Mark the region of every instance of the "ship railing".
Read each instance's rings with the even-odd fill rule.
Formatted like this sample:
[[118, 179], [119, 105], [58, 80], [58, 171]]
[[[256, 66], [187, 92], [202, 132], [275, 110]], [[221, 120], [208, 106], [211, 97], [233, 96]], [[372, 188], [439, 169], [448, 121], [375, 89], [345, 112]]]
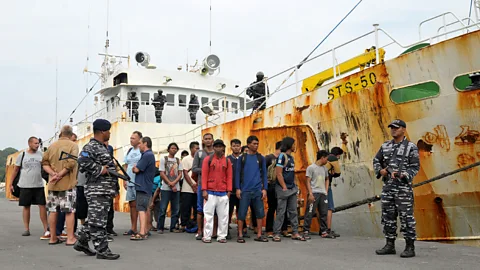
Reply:
[[[300, 79], [295, 75], [295, 82], [292, 83], [283, 87], [279, 87], [272, 92], [270, 94], [247, 101], [246, 93], [247, 89], [263, 82], [267, 84], [270, 81], [284, 74], [293, 70], [297, 73], [299, 66], [302, 66], [323, 56], [330, 54], [332, 55], [332, 60], [333, 80], [338, 79], [340, 75], [346, 75], [337, 69], [338, 64], [336, 58], [338, 50], [344, 47], [367, 37], [374, 36], [374, 42], [376, 50], [376, 55], [375, 64], [379, 64], [379, 53], [378, 49], [382, 48], [382, 49], [392, 45], [396, 45], [402, 49], [407, 49], [425, 42], [433, 44], [433, 40], [443, 36], [447, 36], [453, 33], [464, 30], [469, 31], [473, 28], [480, 28], [480, 22], [478, 22], [467, 25], [460, 21], [462, 25], [460, 28], [444, 31], [444, 33], [433, 35], [427, 38], [421, 39], [411, 44], [406, 45], [400, 42], [384, 29], [380, 28], [378, 24], [374, 24], [374, 30], [373, 30], [341, 44], [314, 56], [307, 60], [303, 61], [261, 81], [252, 84], [242, 90], [238, 95], [239, 96], [243, 95], [244, 99], [243, 114], [247, 116], [247, 108], [253, 106], [247, 106], [255, 103], [255, 101], [265, 98], [265, 100], [259, 107], [263, 106], [274, 95], [281, 91], [295, 86], [297, 93], [300, 94], [299, 88], [301, 83], [306, 79], [312, 76], [313, 74]], [[379, 34], [382, 34], [391, 41], [384, 45], [379, 45]], [[449, 14], [454, 14], [452, 13], [444, 13], [435, 17], [440, 17]], [[219, 113], [212, 113], [211, 116], [220, 114]], [[210, 102], [204, 105], [204, 106], [210, 103]]]
[[[197, 127], [186, 132], [172, 135], [161, 136], [157, 137], [151, 137], [152, 141], [152, 151], [156, 154], [158, 158], [163, 155], [168, 153], [167, 148], [170, 143], [176, 143], [179, 147], [179, 151], [185, 150], [189, 151], [189, 144], [194, 141], [198, 141], [201, 146], [202, 130], [207, 124], [202, 124]], [[130, 144], [126, 144], [115, 149], [117, 154], [122, 154], [122, 160], [131, 146]]]
[[[440, 31], [443, 29], [447, 29], [448, 26], [451, 26], [459, 23], [460, 22], [456, 21], [445, 25], [438, 28], [437, 32], [438, 38], [437, 36], [437, 40], [438, 42], [441, 35], [440, 36]], [[475, 21], [470, 18], [466, 18], [462, 19], [462, 22], [467, 22], [465, 23], [469, 24], [471, 23], [475, 25]], [[468, 33], [468, 29], [459, 29], [456, 31], [461, 31], [466, 30], [466, 33]], [[480, 25], [476, 24], [478, 29], [480, 29]], [[448, 36], [444, 37], [447, 38], [447, 37]]]
[[446, 38], [448, 37], [447, 30], [447, 15], [449, 15], [455, 19], [455, 23], [459, 23], [463, 25], [464, 29], [465, 29], [468, 31], [469, 30], [465, 28], [467, 27], [467, 25], [463, 23], [463, 21], [459, 19], [459, 17], [452, 12], [446, 12], [441, 14], [427, 19], [423, 21], [419, 24], [419, 38], [421, 41], [422, 37], [422, 26], [426, 23], [437, 19], [442, 18], [444, 31], [444, 34]]

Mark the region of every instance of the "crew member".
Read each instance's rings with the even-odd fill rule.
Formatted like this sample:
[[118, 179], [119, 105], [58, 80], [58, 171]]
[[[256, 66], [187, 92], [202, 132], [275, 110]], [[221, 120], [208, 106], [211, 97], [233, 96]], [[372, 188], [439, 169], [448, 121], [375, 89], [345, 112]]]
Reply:
[[[113, 254], [108, 246], [106, 226], [108, 214], [111, 206], [111, 200], [116, 192], [116, 183], [109, 173], [108, 167], [112, 162], [112, 157], [104, 143], [110, 139], [110, 131], [111, 125], [109, 121], [102, 119], [98, 119], [93, 122], [94, 137], [83, 148], [78, 159], [78, 163], [81, 171], [86, 173], [87, 181], [85, 192], [88, 204], [88, 220], [85, 226], [80, 230], [78, 239], [74, 246], [75, 250], [82, 252], [90, 256], [97, 255], [97, 259], [103, 259], [114, 260], [119, 258], [120, 254]], [[91, 238], [96, 252], [91, 250], [88, 243]]]
[[158, 90], [158, 95], [152, 99], [152, 105], [153, 105], [155, 109], [155, 114], [157, 124], [158, 123], [162, 123], [162, 115], [166, 101], [166, 96], [164, 95], [162, 90]]
[[127, 108], [129, 112], [129, 117], [131, 117], [132, 121], [138, 122], [138, 110], [139, 106], [138, 97], [136, 96], [136, 92], [129, 92], [128, 95], [128, 100], [127, 100], [125, 105]]
[[264, 110], [266, 107], [266, 95], [269, 95], [269, 90], [267, 85], [263, 82], [264, 76], [263, 72], [259, 71], [261, 72], [257, 72], [256, 77], [256, 81], [252, 83], [250, 87], [246, 90], [247, 95], [252, 98], [254, 99], [253, 107], [253, 111], [260, 110]]
[[199, 109], [199, 102], [197, 97], [195, 94], [191, 94], [188, 109], [188, 111], [190, 115], [191, 122], [192, 124], [196, 124], [196, 115]]
[[395, 247], [395, 241], [397, 234], [397, 216], [400, 215], [401, 227], [401, 231], [406, 241], [406, 249], [401, 253], [401, 257], [415, 257], [414, 242], [416, 238], [415, 221], [413, 209], [414, 201], [412, 186], [412, 182], [419, 170], [419, 156], [417, 146], [413, 143], [408, 141], [405, 136], [406, 124], [403, 120], [395, 120], [387, 126], [391, 129], [392, 140], [384, 142], [373, 160], [373, 166], [378, 179], [381, 177], [384, 183], [381, 196], [382, 208], [382, 223], [384, 227], [383, 231], [386, 238], [386, 244], [382, 249], [376, 250], [376, 254], [381, 255], [396, 254]]

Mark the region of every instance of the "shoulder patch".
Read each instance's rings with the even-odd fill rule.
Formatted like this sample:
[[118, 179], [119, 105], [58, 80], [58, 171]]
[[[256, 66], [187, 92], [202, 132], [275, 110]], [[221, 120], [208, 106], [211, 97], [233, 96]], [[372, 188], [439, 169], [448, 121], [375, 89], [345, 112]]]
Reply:
[[84, 151], [83, 151], [79, 154], [83, 157], [89, 157], [89, 156], [88, 152]]

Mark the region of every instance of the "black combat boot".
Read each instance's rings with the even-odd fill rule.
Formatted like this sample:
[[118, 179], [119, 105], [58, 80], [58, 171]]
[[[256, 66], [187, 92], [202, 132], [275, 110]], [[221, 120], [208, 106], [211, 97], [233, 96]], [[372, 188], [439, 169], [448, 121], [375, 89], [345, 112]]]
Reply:
[[376, 250], [376, 254], [379, 255], [383, 255], [396, 254], [395, 245], [395, 240], [393, 239], [387, 239], [386, 242], [386, 244], [382, 249]]
[[113, 254], [108, 248], [106, 251], [102, 252], [97, 252], [96, 257], [98, 259], [115, 260], [119, 258], [121, 256], [118, 254]]
[[414, 240], [412, 239], [406, 239], [406, 245], [405, 249], [401, 254], [400, 256], [403, 258], [415, 257], [415, 253]]
[[89, 256], [93, 256], [96, 255], [96, 251], [90, 248], [89, 245], [88, 241], [81, 241], [80, 239], [76, 241], [73, 247], [76, 251], [83, 252], [87, 255]]

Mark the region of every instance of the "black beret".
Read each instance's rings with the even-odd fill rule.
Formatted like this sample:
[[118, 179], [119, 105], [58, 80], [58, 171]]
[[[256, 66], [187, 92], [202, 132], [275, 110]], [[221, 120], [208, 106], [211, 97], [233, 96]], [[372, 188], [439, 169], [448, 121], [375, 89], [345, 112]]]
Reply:
[[93, 129], [96, 130], [102, 131], [106, 131], [110, 130], [111, 126], [111, 124], [108, 120], [102, 119], [96, 119], [93, 123]]

